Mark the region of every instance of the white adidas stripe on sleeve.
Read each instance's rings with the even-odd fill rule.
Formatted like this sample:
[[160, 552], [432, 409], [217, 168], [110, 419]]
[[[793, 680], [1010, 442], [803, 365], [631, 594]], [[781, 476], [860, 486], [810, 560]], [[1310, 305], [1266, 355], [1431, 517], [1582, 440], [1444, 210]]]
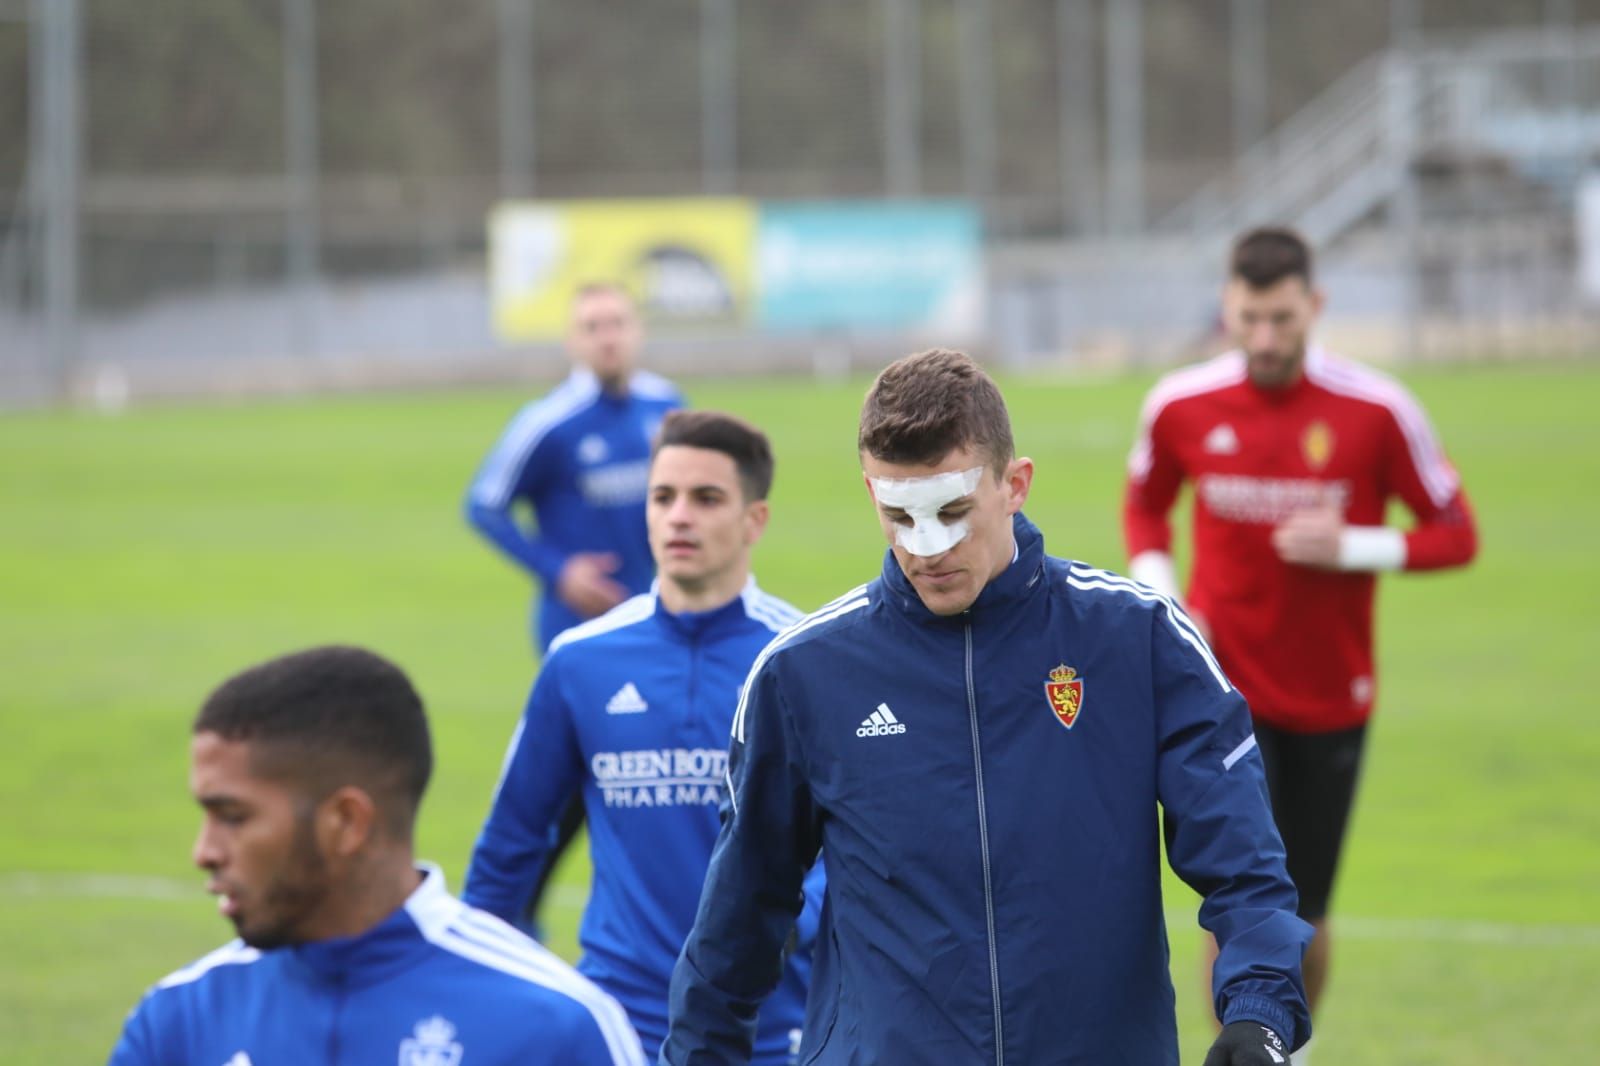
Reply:
[[1384, 406], [1390, 413], [1404, 437], [1412, 464], [1435, 506], [1445, 507], [1459, 490], [1459, 476], [1448, 460], [1425, 412], [1407, 388], [1396, 380], [1372, 368], [1349, 362], [1316, 348], [1307, 359], [1307, 372], [1314, 382], [1332, 392]]
[[1192, 620], [1174, 600], [1150, 588], [1108, 571], [1074, 563], [1069, 571], [1068, 586], [1086, 591], [1096, 590], [1122, 592], [1163, 606], [1168, 623], [1177, 635], [1200, 655], [1224, 693], [1232, 691], [1232, 686]]
[[486, 506], [501, 507], [505, 505], [514, 489], [520, 471], [531, 453], [552, 429], [592, 401], [598, 394], [598, 386], [591, 377], [571, 377], [543, 399], [525, 406], [513, 420], [475, 478], [469, 491], [473, 500]]
[[1245, 363], [1241, 352], [1230, 351], [1199, 364], [1177, 370], [1165, 376], [1151, 389], [1141, 408], [1136, 439], [1127, 462], [1128, 473], [1137, 482], [1148, 476], [1153, 461], [1152, 431], [1154, 423], [1165, 408], [1178, 400], [1237, 384], [1244, 379]]
[[741, 689], [738, 703], [732, 725], [732, 735], [742, 744], [745, 739], [744, 721], [748, 705], [750, 684], [775, 651], [803, 632], [868, 605], [869, 599], [864, 596], [854, 599], [849, 598], [860, 594], [867, 586], [862, 585], [801, 620], [777, 635], [758, 656], [752, 666]]
[[651, 592], [634, 596], [603, 614], [578, 624], [558, 634], [552, 641], [546, 653], [546, 658], [561, 647], [635, 624], [654, 615], [656, 596]]
[[234, 940], [156, 982], [156, 988], [164, 989], [195, 982], [203, 977], [212, 970], [222, 966], [250, 964], [258, 960], [262, 953], [257, 949], [246, 945], [240, 940]]
[[414, 895], [407, 907], [423, 936], [439, 948], [479, 964], [559, 993], [583, 1006], [594, 1019], [607, 1046], [613, 1066], [646, 1066], [638, 1038], [623, 1008], [611, 997], [553, 954], [492, 915], [474, 909], [444, 892], [441, 883], [438, 892]]

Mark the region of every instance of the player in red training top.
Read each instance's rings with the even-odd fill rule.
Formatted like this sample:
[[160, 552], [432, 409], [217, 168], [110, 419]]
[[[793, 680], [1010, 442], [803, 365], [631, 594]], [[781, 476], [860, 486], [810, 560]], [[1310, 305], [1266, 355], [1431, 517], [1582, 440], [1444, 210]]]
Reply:
[[[1210, 638], [1216, 656], [1251, 706], [1291, 877], [1299, 889], [1301, 914], [1318, 932], [1303, 963], [1312, 1008], [1326, 980], [1330, 940], [1325, 917], [1374, 697], [1373, 608], [1377, 572], [1460, 566], [1476, 554], [1476, 532], [1468, 500], [1421, 407], [1399, 382], [1307, 343], [1324, 298], [1313, 285], [1310, 249], [1295, 232], [1264, 227], [1245, 234], [1233, 246], [1222, 316], [1236, 349], [1161, 378], [1145, 401], [1129, 465], [1123, 524], [1132, 577], [1177, 597], [1168, 515], [1185, 480], [1193, 485], [1193, 559], [1187, 608]], [[1383, 524], [1390, 497], [1401, 499], [1417, 520], [1409, 532]]]

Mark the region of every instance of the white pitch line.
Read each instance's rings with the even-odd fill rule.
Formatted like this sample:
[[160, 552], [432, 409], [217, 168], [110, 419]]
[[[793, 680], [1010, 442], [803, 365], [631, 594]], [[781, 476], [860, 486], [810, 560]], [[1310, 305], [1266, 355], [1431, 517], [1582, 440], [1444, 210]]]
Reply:
[[1330, 919], [1337, 936], [1360, 940], [1465, 943], [1522, 947], [1600, 947], [1600, 925], [1528, 925], [1474, 921], [1422, 919], [1388, 919], [1357, 917], [1344, 918], [1336, 914]]
[[[1600, 924], [1531, 924], [1424, 918], [1376, 918], [1335, 914], [1330, 919], [1340, 939], [1380, 942], [1424, 942], [1529, 948], [1552, 947], [1600, 948]], [[202, 882], [167, 877], [103, 873], [49, 873], [18, 871], [0, 873], [0, 898], [99, 899], [130, 901], [178, 901], [207, 902]], [[581, 910], [589, 898], [586, 886], [559, 883], [548, 890], [546, 904], [573, 911]], [[1174, 909], [1166, 913], [1168, 928], [1176, 933], [1196, 928], [1194, 912]]]
[[[0, 898], [20, 899], [30, 898], [102, 899], [128, 901], [177, 901], [208, 902], [202, 879], [186, 880], [171, 877], [98, 873], [45, 873], [21, 871], [0, 873]], [[546, 895], [547, 903], [563, 909], [580, 910], [587, 904], [588, 890], [581, 886], [566, 884], [550, 885]]]
[[185, 900], [205, 901], [203, 882], [198, 879], [192, 881], [156, 876], [93, 873], [75, 874], [24, 872], [0, 873], [0, 897], [21, 898], [55, 898], [180, 901]]
[[[1600, 948], [1600, 925], [1587, 924], [1547, 925], [1430, 918], [1379, 918], [1341, 915], [1336, 912], [1328, 918], [1335, 935], [1342, 940], [1386, 942], [1469, 944], [1526, 948], [1555, 947]], [[1198, 929], [1194, 913], [1171, 910], [1165, 914], [1169, 930]]]

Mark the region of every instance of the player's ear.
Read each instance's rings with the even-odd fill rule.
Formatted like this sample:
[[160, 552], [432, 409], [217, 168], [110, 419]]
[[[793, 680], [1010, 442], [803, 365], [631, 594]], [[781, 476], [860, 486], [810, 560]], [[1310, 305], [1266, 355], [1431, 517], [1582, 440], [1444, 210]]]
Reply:
[[315, 830], [321, 853], [326, 856], [348, 857], [361, 850], [374, 835], [377, 828], [377, 807], [370, 794], [362, 788], [347, 784], [335, 790], [317, 806]]
[[770, 518], [770, 508], [767, 500], [759, 500], [747, 505], [745, 517], [746, 545], [753, 545], [760, 539], [766, 528]]
[[1312, 311], [1313, 316], [1319, 316], [1325, 307], [1326, 299], [1325, 291], [1319, 287], [1313, 287], [1311, 291]]
[[1021, 510], [1029, 494], [1034, 471], [1034, 465], [1030, 457], [1017, 457], [1008, 464], [1002, 482], [1002, 488], [1006, 494], [1007, 514], [1014, 514]]

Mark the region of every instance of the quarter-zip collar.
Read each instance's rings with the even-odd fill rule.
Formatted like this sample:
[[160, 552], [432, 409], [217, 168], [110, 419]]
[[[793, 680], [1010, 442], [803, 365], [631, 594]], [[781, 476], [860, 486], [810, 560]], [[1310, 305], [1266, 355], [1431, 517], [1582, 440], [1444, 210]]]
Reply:
[[430, 949], [411, 913], [417, 907], [424, 907], [447, 895], [443, 874], [437, 866], [420, 862], [416, 867], [423, 876], [422, 882], [400, 907], [372, 928], [358, 935], [303, 943], [285, 948], [293, 963], [305, 969], [315, 979], [331, 983], [375, 983], [410, 965]]
[[727, 603], [706, 611], [690, 611], [675, 613], [666, 608], [658, 595], [659, 579], [652, 585], [651, 594], [655, 601], [655, 616], [664, 632], [681, 641], [692, 642], [710, 639], [739, 631], [748, 619], [747, 603], [753, 595], [760, 593], [752, 575], [740, 593]]
[[1279, 387], [1265, 387], [1257, 385], [1246, 374], [1244, 383], [1249, 392], [1270, 407], [1285, 407], [1314, 389], [1313, 379], [1326, 357], [1325, 350], [1318, 345], [1308, 344], [1299, 375], [1291, 384]]
[[633, 380], [631, 373], [622, 390], [614, 392], [604, 387], [595, 373], [586, 367], [576, 367], [569, 373], [569, 381], [585, 389], [593, 390], [596, 402], [612, 407], [625, 408], [634, 401]]

